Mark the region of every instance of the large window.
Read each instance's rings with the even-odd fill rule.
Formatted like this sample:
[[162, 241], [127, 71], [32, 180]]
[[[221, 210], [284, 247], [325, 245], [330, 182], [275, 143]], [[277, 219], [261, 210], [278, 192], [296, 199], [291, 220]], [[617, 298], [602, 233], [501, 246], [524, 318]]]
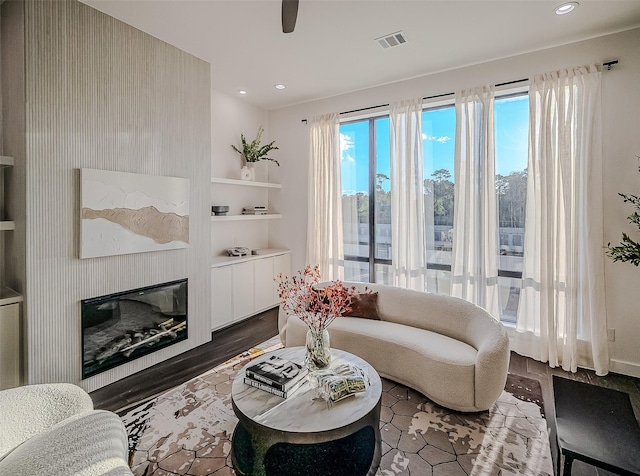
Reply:
[[342, 204], [343, 208], [345, 268], [345, 279], [353, 281], [385, 283], [385, 266], [391, 262], [391, 223], [390, 178], [389, 123], [388, 116], [344, 123], [340, 125], [341, 146]]
[[[392, 256], [390, 181], [389, 116], [383, 116], [342, 123], [340, 127], [342, 160], [342, 193], [346, 270], [345, 278], [349, 280], [390, 284], [387, 278]], [[498, 228], [497, 232], [500, 293], [502, 305], [503, 320], [515, 322], [521, 284], [520, 279], [522, 270], [527, 171], [528, 95], [522, 94], [496, 98], [494, 103], [495, 157]], [[456, 117], [453, 104], [442, 107], [424, 109], [422, 119], [423, 128], [424, 186], [428, 290], [450, 295], [450, 275], [452, 254], [455, 198], [454, 193], [455, 176], [454, 169]]]

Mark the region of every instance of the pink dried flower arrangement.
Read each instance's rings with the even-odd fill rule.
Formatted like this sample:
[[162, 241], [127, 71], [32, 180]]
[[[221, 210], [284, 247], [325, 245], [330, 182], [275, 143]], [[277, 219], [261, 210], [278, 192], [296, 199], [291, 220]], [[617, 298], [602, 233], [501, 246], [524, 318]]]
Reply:
[[290, 277], [284, 277], [281, 272], [275, 280], [278, 284], [278, 292], [283, 309], [290, 315], [296, 315], [311, 328], [318, 330], [326, 329], [336, 317], [340, 317], [351, 310], [352, 299], [359, 294], [354, 286], [347, 287], [341, 281], [337, 280], [323, 287], [314, 288], [320, 281], [319, 265], [312, 267], [308, 264], [305, 269]]

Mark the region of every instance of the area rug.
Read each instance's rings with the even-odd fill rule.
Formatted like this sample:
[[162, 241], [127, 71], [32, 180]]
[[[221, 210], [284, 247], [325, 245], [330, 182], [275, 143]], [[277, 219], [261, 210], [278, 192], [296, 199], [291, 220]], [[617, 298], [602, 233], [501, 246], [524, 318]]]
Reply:
[[[381, 413], [382, 459], [377, 475], [381, 476], [548, 475], [553, 475], [547, 424], [541, 412], [542, 400], [539, 383], [534, 380], [509, 375], [505, 390], [490, 411], [469, 414], [451, 411], [438, 406], [419, 393], [389, 380], [383, 379], [382, 409]], [[263, 353], [281, 347], [276, 337], [167, 392], [120, 413], [128, 432], [134, 475], [161, 476], [175, 475], [202, 476], [207, 475], [234, 476], [230, 458], [231, 439], [237, 420], [231, 407], [231, 384], [238, 370], [250, 360]]]

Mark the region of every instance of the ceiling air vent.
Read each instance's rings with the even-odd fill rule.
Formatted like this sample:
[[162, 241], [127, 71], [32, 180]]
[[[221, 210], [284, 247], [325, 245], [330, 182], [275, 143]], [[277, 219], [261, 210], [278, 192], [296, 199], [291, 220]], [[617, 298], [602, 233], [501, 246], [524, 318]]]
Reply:
[[398, 46], [407, 42], [407, 40], [402, 30], [394, 33], [375, 39], [384, 49], [388, 48]]

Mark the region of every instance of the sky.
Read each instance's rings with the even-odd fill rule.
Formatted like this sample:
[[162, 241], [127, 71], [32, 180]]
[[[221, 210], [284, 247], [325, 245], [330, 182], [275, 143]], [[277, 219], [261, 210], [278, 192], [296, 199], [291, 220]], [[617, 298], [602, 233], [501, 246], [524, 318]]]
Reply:
[[[527, 165], [528, 109], [528, 97], [525, 95], [512, 98], [496, 99], [494, 103], [495, 135], [496, 173], [502, 175], [525, 169]], [[455, 135], [455, 110], [453, 106], [427, 110], [423, 111], [423, 135], [424, 176], [429, 179], [434, 171], [443, 168], [449, 170], [453, 181], [454, 169]], [[368, 167], [369, 145], [368, 132], [369, 124], [367, 120], [341, 124], [340, 130], [341, 137], [343, 193], [368, 192]], [[388, 117], [375, 119], [377, 160], [377, 172], [390, 176], [389, 121]], [[389, 181], [385, 181], [382, 188], [389, 191]]]

